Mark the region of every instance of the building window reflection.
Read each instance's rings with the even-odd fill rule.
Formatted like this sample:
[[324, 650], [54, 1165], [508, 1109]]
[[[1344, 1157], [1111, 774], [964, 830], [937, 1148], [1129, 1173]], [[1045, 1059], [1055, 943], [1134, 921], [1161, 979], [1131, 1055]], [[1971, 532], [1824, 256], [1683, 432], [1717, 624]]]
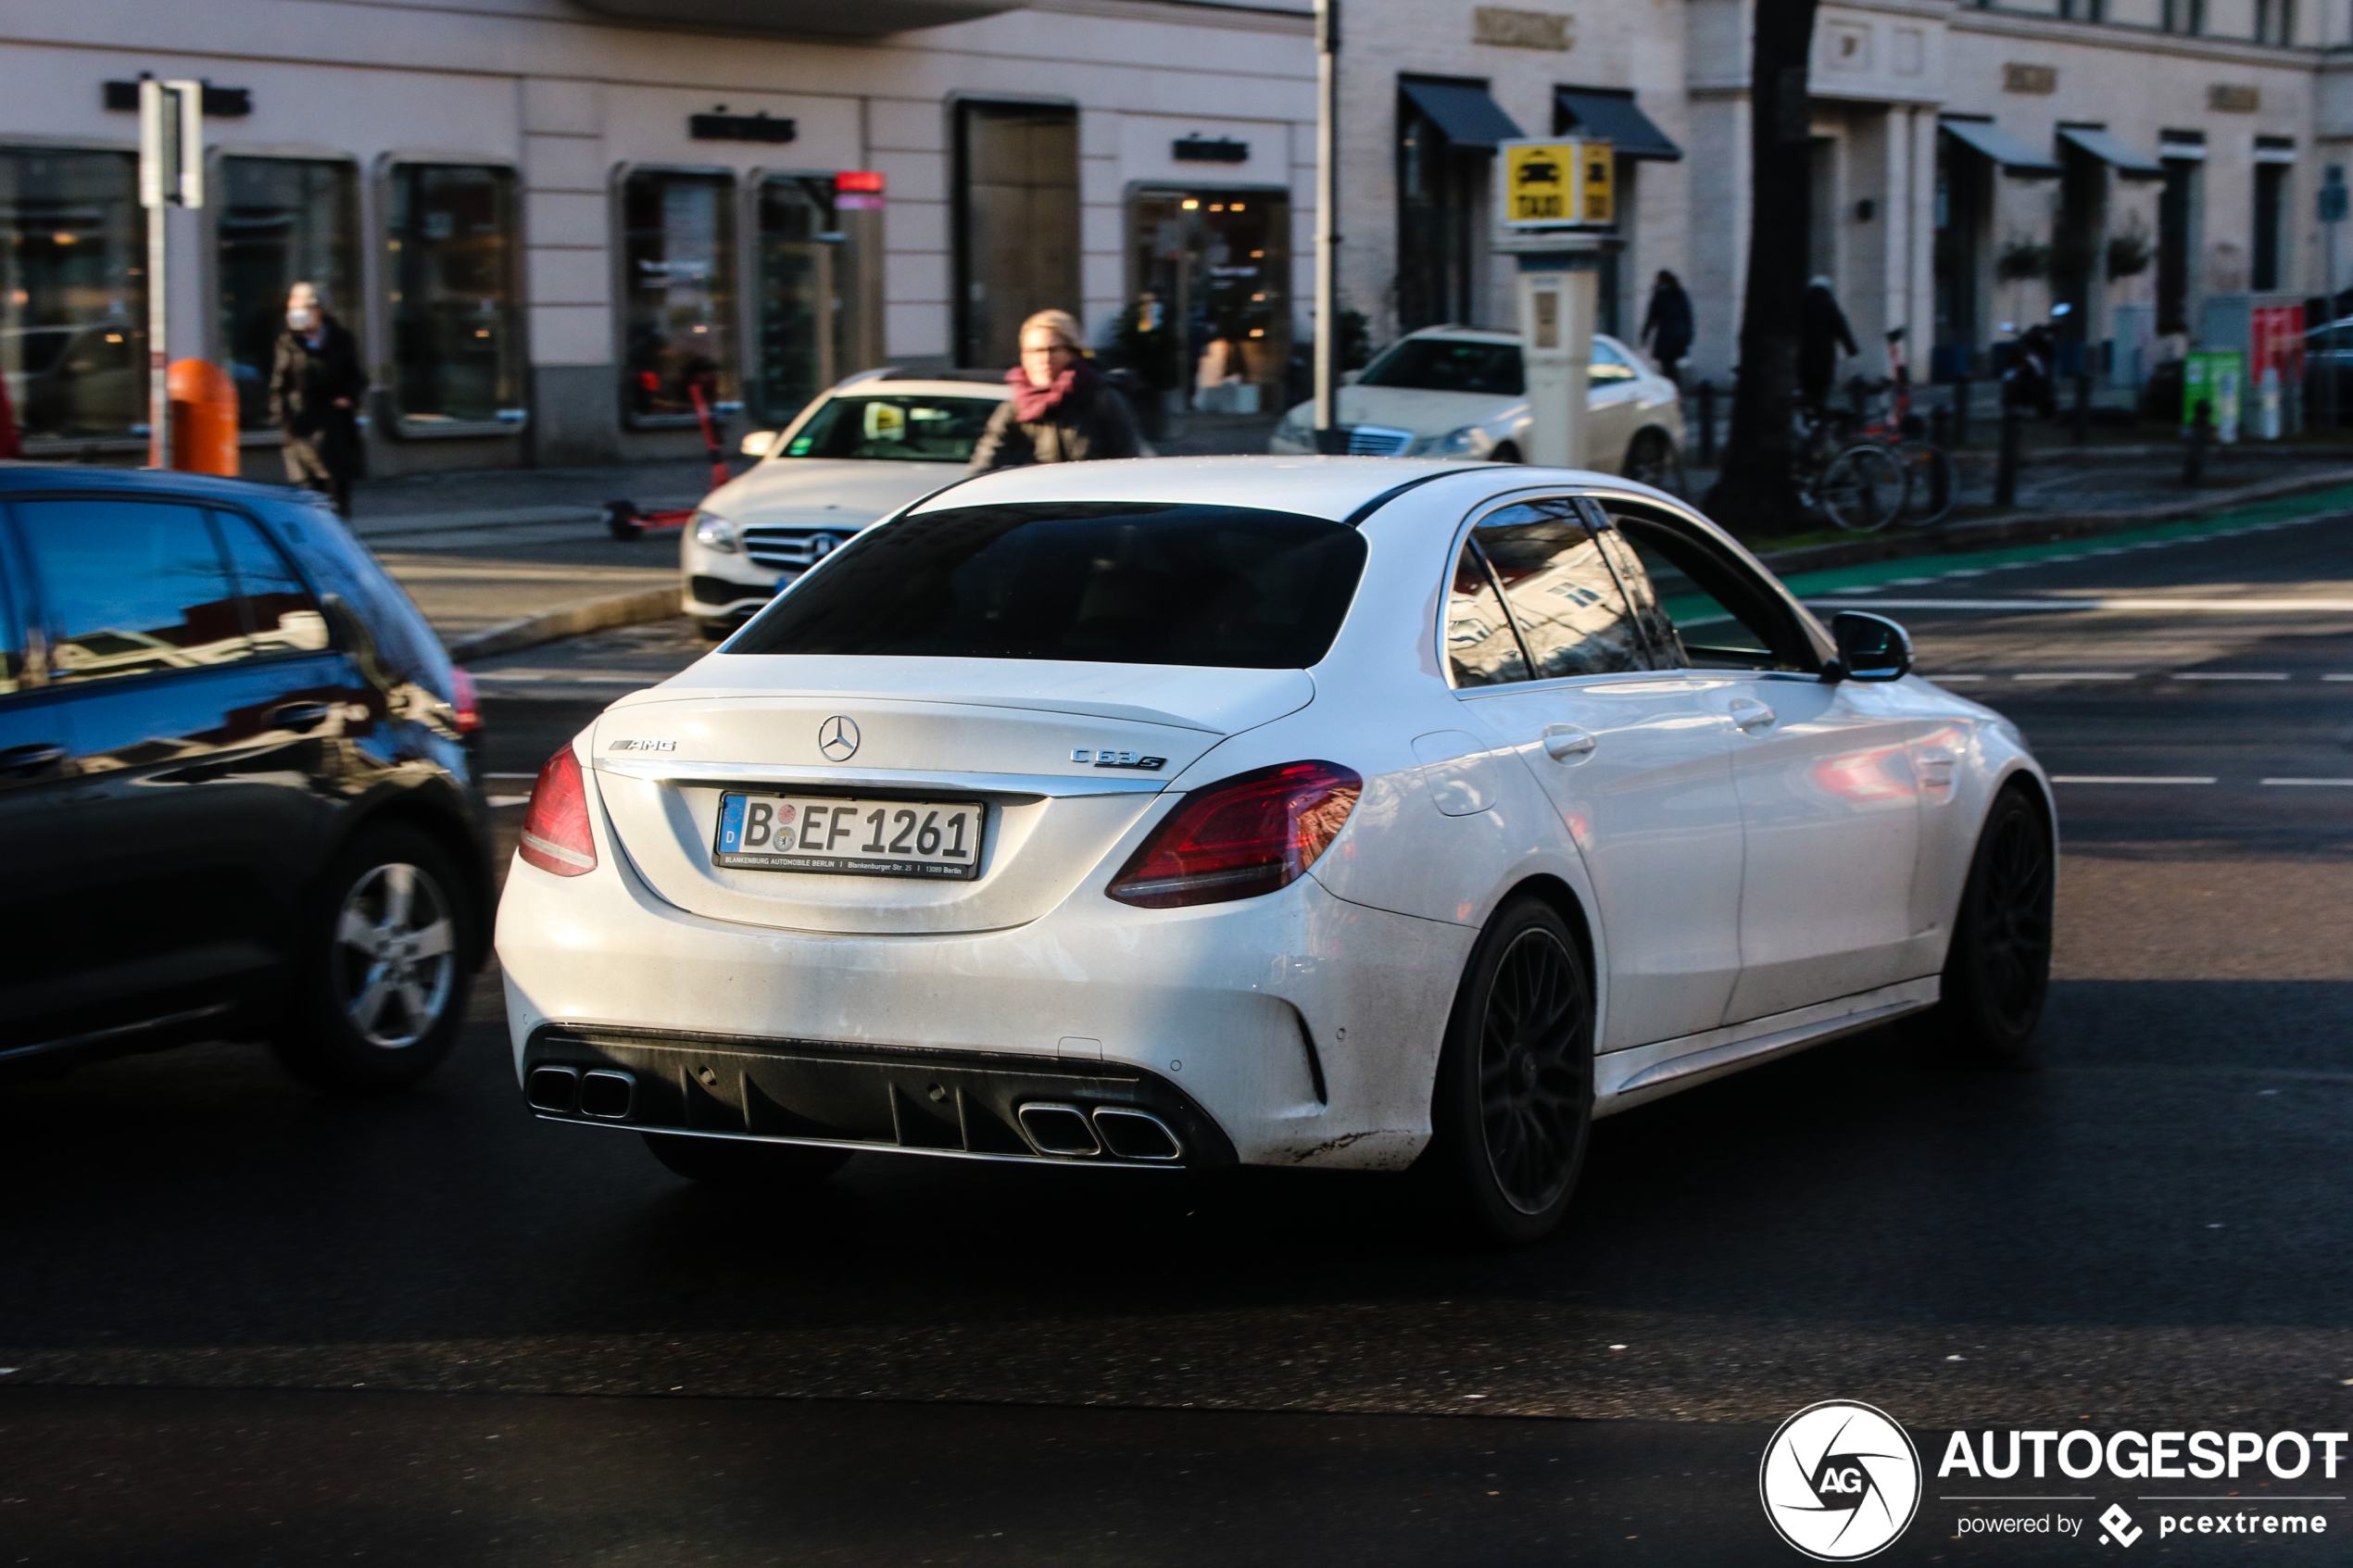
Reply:
[[100, 438], [143, 435], [146, 427], [145, 218], [137, 204], [135, 157], [120, 153], [0, 148], [0, 364], [21, 433], [29, 437]]
[[291, 284], [309, 281], [326, 295], [330, 308], [364, 342], [358, 261], [357, 173], [348, 162], [233, 157], [221, 159], [217, 235], [221, 341], [239, 397], [241, 423], [247, 430], [269, 428], [268, 382]]
[[1182, 392], [1189, 407], [1204, 411], [1249, 413], [1279, 407], [1290, 358], [1290, 209], [1287, 192], [1258, 190], [1144, 190], [1131, 198], [1130, 221], [1139, 311], [1164, 315], [1180, 330]]
[[737, 396], [737, 368], [735, 337], [734, 177], [722, 173], [644, 169], [631, 172], [623, 182], [622, 198], [623, 294], [623, 407], [634, 424], [691, 420], [695, 412], [690, 388], [698, 387], [711, 403]]
[[840, 379], [850, 358], [844, 340], [851, 324], [842, 306], [844, 243], [834, 226], [831, 181], [778, 176], [762, 182], [758, 194], [757, 287], [758, 370], [749, 399], [755, 420], [771, 428], [786, 425], [821, 389]]
[[506, 169], [483, 166], [404, 164], [392, 170], [388, 238], [393, 371], [389, 392], [399, 426], [420, 434], [440, 426], [521, 421], [522, 358], [514, 274], [518, 242], [513, 173]]

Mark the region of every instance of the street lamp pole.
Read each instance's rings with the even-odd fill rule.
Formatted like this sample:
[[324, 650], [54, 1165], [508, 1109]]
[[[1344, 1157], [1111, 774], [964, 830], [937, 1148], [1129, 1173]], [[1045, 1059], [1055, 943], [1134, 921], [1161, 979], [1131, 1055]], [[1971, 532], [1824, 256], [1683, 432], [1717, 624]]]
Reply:
[[1314, 257], [1315, 312], [1314, 423], [1318, 452], [1340, 450], [1336, 411], [1339, 343], [1336, 256], [1338, 243], [1337, 92], [1340, 0], [1315, 0], [1317, 63], [1316, 223]]

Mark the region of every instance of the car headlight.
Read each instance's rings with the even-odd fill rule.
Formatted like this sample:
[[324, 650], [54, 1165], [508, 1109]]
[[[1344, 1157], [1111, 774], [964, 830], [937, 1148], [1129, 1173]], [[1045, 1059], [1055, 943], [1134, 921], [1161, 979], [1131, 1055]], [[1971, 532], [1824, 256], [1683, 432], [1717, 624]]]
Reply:
[[739, 551], [739, 534], [736, 523], [711, 511], [698, 509], [694, 515], [691, 523], [693, 536], [697, 543], [716, 552], [733, 554]]
[[1484, 455], [1494, 445], [1482, 427], [1472, 425], [1459, 428], [1429, 441], [1424, 450], [1431, 455]]

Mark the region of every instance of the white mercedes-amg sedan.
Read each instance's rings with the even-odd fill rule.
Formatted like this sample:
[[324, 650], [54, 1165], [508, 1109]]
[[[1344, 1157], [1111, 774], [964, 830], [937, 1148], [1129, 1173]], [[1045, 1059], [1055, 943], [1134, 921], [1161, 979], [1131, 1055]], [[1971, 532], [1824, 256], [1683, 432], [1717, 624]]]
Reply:
[[1497, 1239], [1541, 1236], [1567, 1210], [1595, 1117], [1910, 1013], [1994, 1053], [2025, 1049], [2046, 992], [2057, 835], [2046, 781], [2008, 721], [1917, 676], [1900, 627], [1853, 612], [1825, 627], [1725, 533], [1667, 495], [1599, 473], [1390, 459], [1249, 458], [1102, 462], [1004, 471], [950, 485], [854, 537], [694, 667], [611, 708], [540, 772], [497, 931], [519, 1078], [540, 1116], [634, 1130], [678, 1173], [720, 1182], [819, 1181], [856, 1150], [1136, 1169], [1252, 1164], [1425, 1173]]

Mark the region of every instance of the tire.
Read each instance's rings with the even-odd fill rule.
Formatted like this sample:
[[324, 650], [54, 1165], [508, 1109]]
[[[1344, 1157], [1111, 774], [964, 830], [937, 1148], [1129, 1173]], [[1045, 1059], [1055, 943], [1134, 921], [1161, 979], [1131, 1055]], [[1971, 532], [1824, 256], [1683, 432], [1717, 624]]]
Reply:
[[2047, 816], [2024, 791], [2011, 787], [1997, 797], [1983, 824], [1954, 925], [1935, 1019], [1947, 1037], [1979, 1053], [2014, 1061], [2028, 1054], [2046, 1000], [2052, 945], [2055, 855]]
[[1472, 954], [1451, 1016], [1433, 1093], [1433, 1141], [1425, 1161], [1456, 1214], [1491, 1241], [1518, 1246], [1541, 1239], [1558, 1224], [1569, 1206], [1590, 1139], [1592, 1101], [1592, 987], [1579, 947], [1558, 913], [1537, 899], [1520, 897], [1497, 912]]
[[1637, 433], [1629, 444], [1621, 470], [1622, 476], [1676, 495], [1683, 494], [1684, 477], [1680, 454], [1673, 440], [1662, 430], [1651, 426]]
[[441, 847], [424, 832], [404, 824], [364, 830], [327, 868], [300, 918], [291, 1001], [271, 1039], [277, 1058], [295, 1078], [316, 1088], [346, 1093], [384, 1093], [420, 1082], [447, 1055], [463, 1019], [478, 944], [480, 913], [472, 906], [470, 887]]
[[1817, 503], [1827, 519], [1840, 528], [1860, 533], [1877, 532], [1901, 514], [1905, 507], [1907, 475], [1902, 465], [1883, 447], [1867, 443], [1847, 447], [1830, 462], [1816, 491]]
[[1906, 440], [1897, 455], [1909, 474], [1901, 521], [1906, 526], [1923, 529], [1938, 525], [1949, 515], [1957, 498], [1958, 480], [1950, 455], [1930, 442]]
[[823, 1183], [848, 1160], [849, 1151], [844, 1149], [648, 1132], [642, 1135], [651, 1154], [673, 1173], [703, 1185], [749, 1190], [775, 1190], [814, 1186]]

